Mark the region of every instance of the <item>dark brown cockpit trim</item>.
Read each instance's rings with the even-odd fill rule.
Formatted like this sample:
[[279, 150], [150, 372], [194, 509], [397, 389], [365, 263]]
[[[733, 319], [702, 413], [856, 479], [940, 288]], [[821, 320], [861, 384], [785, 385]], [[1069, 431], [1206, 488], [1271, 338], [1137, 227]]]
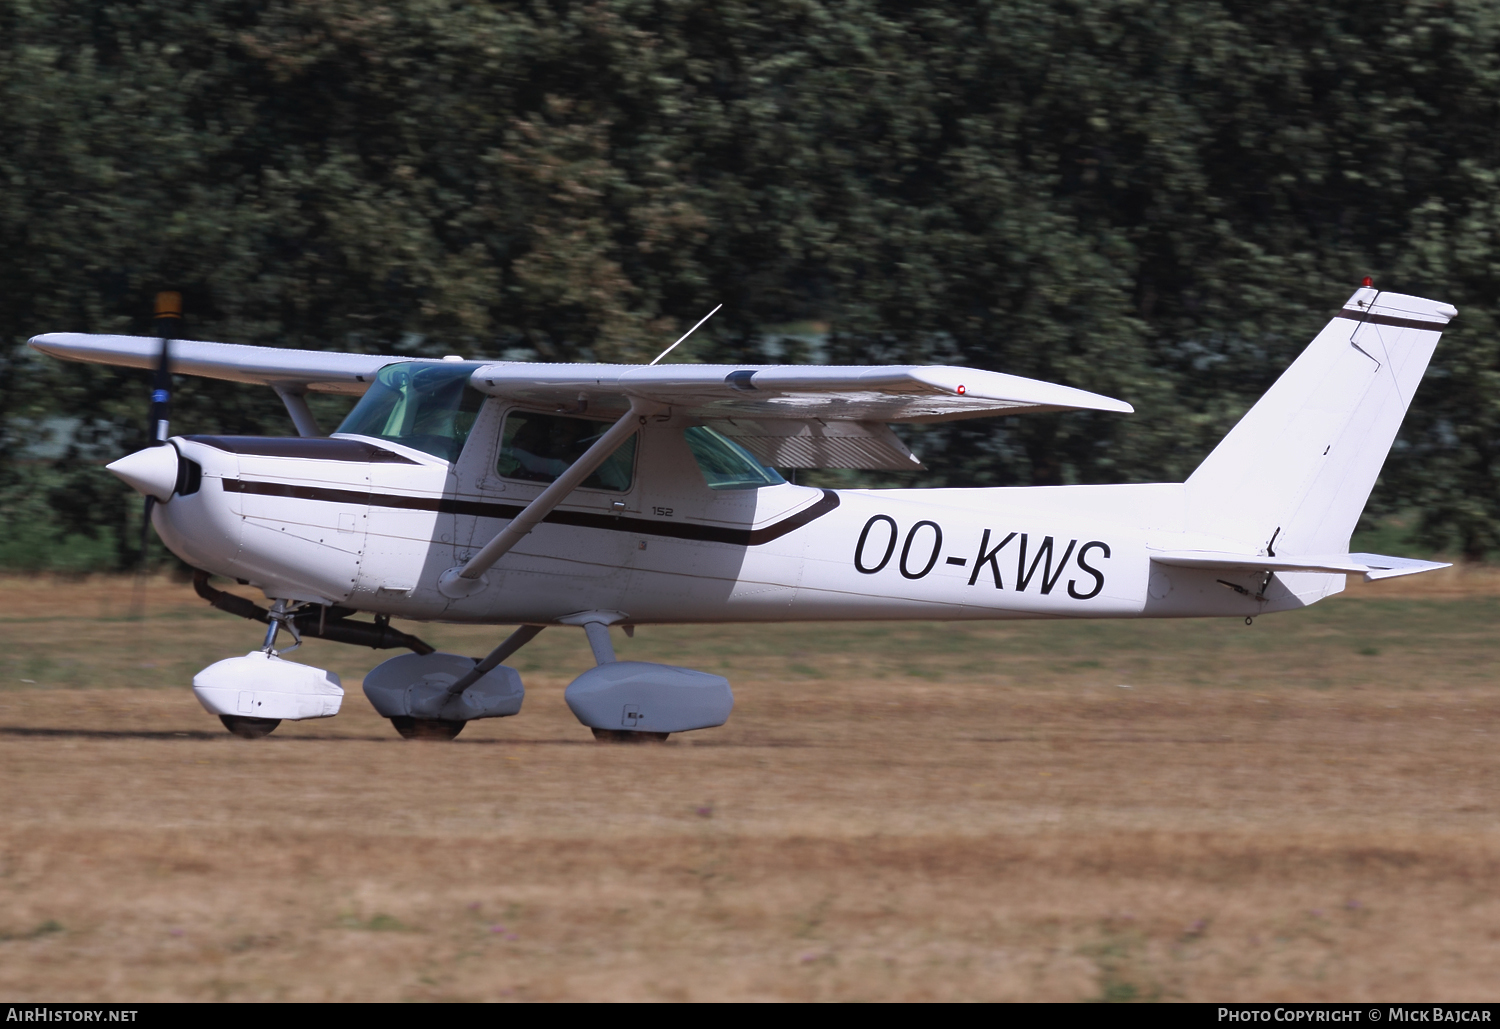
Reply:
[[[738, 528], [629, 517], [603, 513], [569, 510], [555, 510], [546, 516], [544, 523], [743, 546], [757, 546], [782, 537], [836, 509], [840, 503], [837, 493], [825, 489], [821, 498], [811, 505], [782, 519], [757, 529]], [[428, 511], [509, 520], [519, 514], [525, 506], [445, 498], [372, 493], [356, 490], [226, 478], [221, 481], [225, 492], [271, 496], [354, 505]]]

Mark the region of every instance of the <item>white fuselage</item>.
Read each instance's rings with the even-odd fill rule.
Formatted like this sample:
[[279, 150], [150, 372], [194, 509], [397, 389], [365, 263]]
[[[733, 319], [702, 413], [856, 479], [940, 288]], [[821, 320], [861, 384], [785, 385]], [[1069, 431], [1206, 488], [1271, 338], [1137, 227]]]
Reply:
[[[478, 623], [553, 623], [583, 611], [614, 611], [627, 624], [747, 621], [1253, 615], [1306, 605], [1343, 588], [1343, 576], [1306, 572], [1261, 576], [1153, 565], [1153, 550], [1182, 550], [1205, 543], [1185, 531], [1184, 486], [1167, 484], [980, 489], [826, 490], [788, 484], [738, 490], [710, 490], [681, 435], [690, 422], [659, 416], [641, 427], [632, 487], [626, 492], [579, 489], [483, 576], [483, 587], [465, 596], [444, 595], [438, 577], [466, 561], [542, 490], [540, 484], [502, 479], [495, 468], [506, 402], [487, 400], [456, 463], [381, 440], [174, 438], [179, 453], [202, 467], [201, 487], [155, 507], [154, 523], [170, 549], [196, 567], [249, 582], [277, 599], [337, 604], [410, 619]], [[1248, 591], [1243, 595], [1223, 585], [1227, 577]]]

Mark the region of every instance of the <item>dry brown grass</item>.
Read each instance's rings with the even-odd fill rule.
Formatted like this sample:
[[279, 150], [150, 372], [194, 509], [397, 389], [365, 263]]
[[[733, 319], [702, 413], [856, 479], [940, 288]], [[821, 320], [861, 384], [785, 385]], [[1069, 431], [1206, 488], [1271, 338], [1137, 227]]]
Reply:
[[[530, 693], [521, 717], [476, 724], [451, 744], [403, 743], [358, 694], [357, 678], [378, 656], [315, 642], [302, 655], [347, 675], [345, 713], [333, 720], [285, 725], [264, 742], [231, 739], [184, 688], [196, 667], [255, 645], [254, 626], [204, 609], [183, 584], [151, 583], [145, 620], [129, 620], [129, 585], [106, 581], [4, 583], [0, 661], [0, 994], [17, 999], [1191, 999], [1494, 1000], [1500, 993], [1500, 757], [1500, 704], [1493, 689], [1500, 576], [1460, 572], [1360, 589], [1310, 611], [1256, 622], [824, 626], [643, 629], [621, 655], [728, 670], [739, 701], [730, 725], [647, 747], [597, 746], [562, 705], [561, 686], [589, 663], [581, 632], [553, 629], [517, 657]], [[448, 649], [482, 652], [493, 632], [428, 625], [415, 630]]]

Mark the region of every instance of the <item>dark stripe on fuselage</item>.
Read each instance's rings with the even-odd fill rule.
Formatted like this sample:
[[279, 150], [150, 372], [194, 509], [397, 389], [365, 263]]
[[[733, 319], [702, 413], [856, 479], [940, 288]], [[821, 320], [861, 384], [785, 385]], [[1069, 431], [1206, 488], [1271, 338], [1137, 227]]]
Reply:
[[1404, 319], [1386, 315], [1374, 314], [1366, 314], [1342, 309], [1335, 317], [1357, 321], [1363, 323], [1441, 332], [1445, 329], [1447, 323], [1412, 319]]
[[[836, 492], [824, 489], [822, 498], [808, 507], [758, 530], [634, 518], [604, 513], [555, 510], [544, 518], [545, 523], [743, 546], [755, 546], [770, 542], [810, 523], [837, 508], [840, 502]], [[526, 506], [444, 498], [371, 493], [353, 490], [226, 478], [222, 480], [223, 489], [228, 492], [453, 514], [509, 520], [519, 514]]]
[[230, 453], [247, 455], [345, 462], [419, 464], [405, 456], [360, 440], [317, 437], [268, 437], [191, 435], [184, 439]]

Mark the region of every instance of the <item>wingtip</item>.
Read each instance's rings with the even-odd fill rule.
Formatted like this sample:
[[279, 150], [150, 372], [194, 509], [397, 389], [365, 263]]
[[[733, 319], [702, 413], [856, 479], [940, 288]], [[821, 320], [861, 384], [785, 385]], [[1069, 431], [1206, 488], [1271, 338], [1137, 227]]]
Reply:
[[36, 351], [52, 356], [56, 356], [56, 347], [62, 341], [58, 338], [64, 334], [56, 333], [47, 333], [33, 336], [27, 342], [27, 346]]
[[1088, 393], [1084, 391], [1075, 391], [1089, 397], [1091, 402], [1074, 404], [1074, 409], [1126, 414], [1133, 414], [1135, 409], [1130, 403], [1114, 398], [1098, 394]]
[[37, 334], [27, 341], [27, 345], [32, 349], [47, 356], [62, 360], [79, 360], [75, 355], [83, 338], [82, 334], [59, 332]]
[[1103, 403], [1096, 405], [1094, 409], [1114, 413], [1131, 414], [1135, 413], [1134, 407], [1129, 403], [1118, 399], [1100, 396]]

